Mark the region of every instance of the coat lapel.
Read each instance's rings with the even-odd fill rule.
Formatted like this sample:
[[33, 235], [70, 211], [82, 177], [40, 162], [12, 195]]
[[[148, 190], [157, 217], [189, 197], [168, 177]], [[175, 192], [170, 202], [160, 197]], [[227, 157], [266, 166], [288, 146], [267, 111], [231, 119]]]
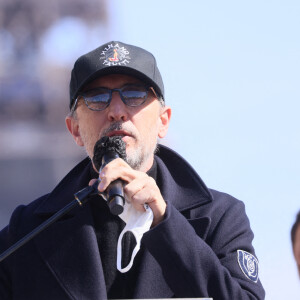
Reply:
[[156, 159], [158, 168], [157, 181], [164, 199], [172, 204], [178, 210], [182, 212], [205, 204], [212, 201], [212, 196], [208, 189], [202, 180], [192, 167], [181, 157], [175, 152], [164, 146], [160, 145]]
[[[93, 220], [88, 202], [82, 207], [76, 207], [62, 218], [50, 226], [36, 237], [34, 241], [39, 253], [47, 266], [62, 288], [73, 299], [107, 299], [106, 289], [101, 261], [98, 248], [96, 236], [93, 227]], [[88, 159], [83, 161], [69, 173], [42, 204], [37, 209], [35, 213], [45, 220], [69, 203], [74, 199], [73, 194], [88, 185], [90, 178], [94, 176], [91, 172], [91, 168]]]
[[80, 211], [78, 210], [75, 215], [59, 221], [52, 225], [44, 232], [36, 237], [35, 243], [42, 258], [60, 285], [72, 299], [103, 299], [107, 298], [104, 277], [96, 237], [92, 225], [92, 219], [88, 205]]
[[[164, 146], [160, 145], [159, 150], [159, 157], [156, 157], [159, 172], [158, 181], [159, 186], [164, 199], [169, 202], [188, 219], [189, 222], [193, 227], [198, 236], [205, 240], [206, 239], [211, 222], [210, 218], [206, 216], [196, 217], [193, 214], [193, 209], [213, 201], [213, 197], [203, 181], [191, 166], [185, 160], [172, 150]], [[159, 180], [159, 178], [163, 178], [163, 180]]]

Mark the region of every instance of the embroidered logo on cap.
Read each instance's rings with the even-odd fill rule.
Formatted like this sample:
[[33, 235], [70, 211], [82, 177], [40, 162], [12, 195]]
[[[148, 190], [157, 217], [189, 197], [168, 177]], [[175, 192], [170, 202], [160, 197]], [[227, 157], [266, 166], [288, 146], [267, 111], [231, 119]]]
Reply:
[[251, 254], [245, 251], [241, 250], [237, 250], [237, 257], [239, 265], [242, 271], [247, 278], [255, 282], [259, 281], [258, 280], [258, 273], [259, 269], [258, 260]]
[[100, 61], [101, 60], [103, 60], [103, 64], [107, 66], [125, 66], [130, 62], [129, 51], [124, 47], [120, 47], [118, 43], [114, 44], [108, 44], [101, 53]]

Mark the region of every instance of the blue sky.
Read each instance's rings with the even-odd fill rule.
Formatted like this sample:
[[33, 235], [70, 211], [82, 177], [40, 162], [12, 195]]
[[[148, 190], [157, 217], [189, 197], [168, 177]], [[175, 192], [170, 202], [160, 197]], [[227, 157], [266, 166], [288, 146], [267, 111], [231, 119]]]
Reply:
[[110, 1], [111, 23], [111, 39], [119, 40], [146, 48], [156, 56], [165, 83], [166, 101], [173, 109], [172, 121], [168, 136], [164, 142], [175, 149], [192, 164], [209, 187], [226, 192], [244, 201], [255, 237], [254, 244], [260, 261], [261, 277], [267, 292], [267, 299], [297, 299], [300, 294], [300, 285], [290, 243], [290, 230], [296, 214], [300, 207], [299, 176], [300, 166], [300, 123], [299, 119], [300, 99], [299, 83], [300, 79], [300, 1], [174, 1], [164, 0], [140, 1], [136, 0], [118, 1]]

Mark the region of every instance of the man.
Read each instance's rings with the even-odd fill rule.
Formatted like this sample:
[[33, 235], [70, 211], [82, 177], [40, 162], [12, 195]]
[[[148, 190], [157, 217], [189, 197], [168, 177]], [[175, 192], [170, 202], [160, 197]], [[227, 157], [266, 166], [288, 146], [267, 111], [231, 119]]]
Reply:
[[[104, 199], [98, 195], [94, 196], [81, 208], [76, 208], [9, 257], [0, 264], [0, 299], [72, 299], [210, 297], [214, 299], [264, 299], [264, 291], [258, 277], [258, 263], [251, 244], [253, 237], [245, 211], [243, 203], [226, 194], [208, 189], [190, 165], [174, 151], [162, 146], [157, 146], [157, 139], [166, 136], [171, 115], [171, 108], [165, 105], [163, 82], [154, 57], [146, 50], [119, 42], [110, 42], [79, 58], [73, 68], [70, 85], [70, 113], [66, 118], [66, 124], [77, 145], [84, 147], [89, 157], [77, 165], [50, 194], [43, 196], [27, 206], [18, 207], [13, 214], [10, 223], [0, 234], [0, 251], [4, 250], [72, 200], [74, 193], [100, 178], [98, 189], [101, 194], [116, 179], [123, 180], [126, 199], [137, 211], [144, 213], [146, 203], [153, 211], [153, 220], [150, 230], [143, 235], [141, 248], [134, 260], [132, 268], [127, 273], [120, 273], [116, 268], [117, 240], [125, 224], [119, 217], [111, 214]], [[93, 156], [94, 146], [98, 140], [105, 136], [120, 136], [125, 143], [127, 159], [118, 158], [107, 164], [98, 174], [90, 160]], [[130, 254], [134, 242], [130, 236], [124, 240], [123, 248]]]
[[293, 250], [294, 257], [296, 261], [299, 275], [300, 277], [300, 212], [298, 212], [295, 222], [292, 227], [291, 232], [291, 238]]

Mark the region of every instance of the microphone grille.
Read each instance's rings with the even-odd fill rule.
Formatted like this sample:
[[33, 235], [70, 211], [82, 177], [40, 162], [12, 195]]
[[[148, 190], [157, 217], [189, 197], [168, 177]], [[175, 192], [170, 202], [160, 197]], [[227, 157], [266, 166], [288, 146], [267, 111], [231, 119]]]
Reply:
[[119, 157], [126, 161], [126, 145], [124, 141], [122, 140], [122, 136], [113, 136], [111, 137], [105, 136], [103, 137], [97, 141], [94, 147], [94, 151], [93, 162], [97, 170], [99, 170], [102, 164], [102, 160], [103, 156], [106, 152], [113, 152], [117, 153]]

